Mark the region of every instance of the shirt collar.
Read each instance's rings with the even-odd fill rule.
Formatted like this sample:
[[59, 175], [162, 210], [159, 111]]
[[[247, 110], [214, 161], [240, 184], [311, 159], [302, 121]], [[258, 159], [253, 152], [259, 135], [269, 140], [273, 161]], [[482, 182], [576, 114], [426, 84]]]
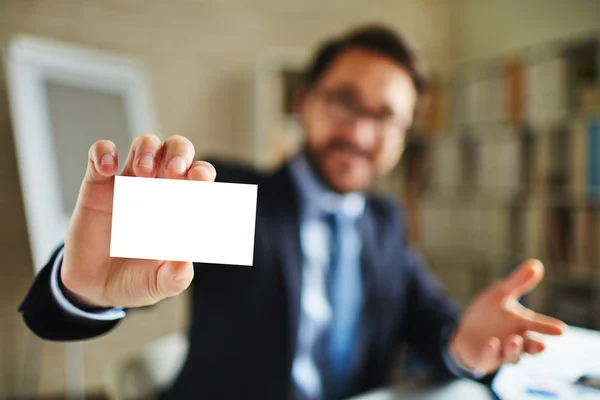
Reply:
[[343, 194], [336, 193], [327, 188], [317, 176], [307, 161], [304, 154], [300, 153], [290, 161], [290, 169], [293, 180], [297, 188], [302, 201], [302, 209], [305, 214], [312, 215], [320, 215], [323, 213], [340, 213], [352, 219], [357, 219], [363, 214], [365, 206], [365, 196], [359, 192], [354, 192]]

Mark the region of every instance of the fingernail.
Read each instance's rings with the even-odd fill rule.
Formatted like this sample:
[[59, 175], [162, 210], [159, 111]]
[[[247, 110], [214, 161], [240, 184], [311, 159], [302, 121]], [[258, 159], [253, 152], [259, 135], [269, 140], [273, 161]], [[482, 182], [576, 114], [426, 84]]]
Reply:
[[560, 328], [561, 328], [563, 332], [567, 330], [568, 329], [568, 325], [567, 324], [563, 322], [562, 324], [561, 322]]
[[167, 165], [167, 169], [179, 173], [183, 173], [187, 170], [187, 165], [185, 161], [182, 157], [176, 156], [170, 159]]
[[215, 173], [213, 169], [205, 165], [199, 164], [201, 165], [196, 166], [195, 168], [203, 173], [206, 177], [211, 178], [215, 175]]
[[175, 282], [180, 283], [186, 280], [187, 279], [185, 275], [186, 274], [178, 274], [180, 275], [175, 275], [173, 278]]
[[115, 161], [114, 156], [111, 154], [104, 154], [101, 158], [101, 165], [106, 165], [106, 166], [110, 165], [114, 165]]
[[154, 158], [152, 154], [144, 154], [140, 159], [138, 163], [138, 166], [143, 168], [152, 169], [153, 169], [154, 165]]

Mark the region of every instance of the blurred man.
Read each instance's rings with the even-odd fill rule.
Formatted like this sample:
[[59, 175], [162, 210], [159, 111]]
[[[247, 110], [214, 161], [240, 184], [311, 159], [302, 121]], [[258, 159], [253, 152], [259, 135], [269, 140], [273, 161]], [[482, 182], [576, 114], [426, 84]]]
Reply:
[[225, 163], [194, 161], [195, 151], [189, 140], [174, 135], [163, 143], [152, 134], [136, 137], [120, 174], [129, 176], [214, 181], [217, 171], [221, 181], [259, 184], [253, 268], [176, 262], [109, 258], [109, 248], [114, 177], [118, 167], [116, 145], [107, 141], [99, 141], [90, 148], [88, 166], [64, 246], [57, 250], [34, 283], [21, 308], [26, 323], [38, 336], [53, 340], [86, 339], [108, 332], [125, 316], [125, 309], [149, 305], [181, 292], [194, 282], [189, 355], [177, 382], [167, 394], [168, 398], [339, 399], [388, 383], [396, 346], [406, 343], [433, 367], [440, 377], [459, 376], [487, 380], [504, 363], [517, 363], [522, 353], [539, 353], [545, 346], [527, 334], [529, 330], [557, 336], [565, 328], [561, 322], [525, 309], [516, 299], [536, 286], [543, 276], [543, 266], [535, 260], [526, 261], [515, 273], [479, 294], [462, 316], [423, 266], [420, 258], [403, 240], [404, 215], [392, 202], [367, 193], [374, 179], [390, 171], [399, 161], [418, 98], [426, 86], [422, 63], [403, 38], [385, 28], [372, 25], [324, 43], [306, 72], [303, 95], [296, 106], [306, 137], [306, 148], [272, 175], [262, 175], [254, 171]]

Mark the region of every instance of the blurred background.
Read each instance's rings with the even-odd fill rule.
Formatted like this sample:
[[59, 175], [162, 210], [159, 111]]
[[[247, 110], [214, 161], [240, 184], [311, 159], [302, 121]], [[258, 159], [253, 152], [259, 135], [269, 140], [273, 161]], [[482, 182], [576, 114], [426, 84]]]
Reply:
[[[290, 107], [294, 81], [311, 51], [325, 38], [364, 22], [383, 22], [401, 30], [417, 43], [429, 64], [434, 80], [427, 104], [411, 133], [403, 160], [394, 173], [379, 183], [379, 188], [404, 202], [409, 214], [411, 240], [419, 247], [440, 279], [463, 305], [481, 288], [510, 271], [524, 258], [539, 257], [547, 266], [547, 279], [528, 301], [535, 309], [557, 316], [574, 325], [600, 330], [600, 118], [598, 93], [600, 86], [600, 0], [376, 0], [364, 1], [320, 0], [284, 1], [118, 0], [96, 1], [66, 0], [0, 0], [0, 43], [5, 50], [14, 36], [24, 34], [134, 59], [142, 65], [150, 90], [158, 135], [181, 134], [191, 139], [199, 154], [217, 155], [271, 168], [298, 145], [298, 132]], [[28, 331], [16, 309], [34, 278], [35, 264], [29, 240], [4, 63], [0, 65], [0, 285], [0, 398], [63, 398], [65, 391], [65, 345], [40, 341]], [[186, 331], [187, 302], [185, 295], [128, 316], [119, 329], [104, 337], [83, 343], [83, 368], [77, 369], [89, 397], [103, 398], [111, 366], [165, 335]], [[86, 164], [64, 169], [80, 180]]]

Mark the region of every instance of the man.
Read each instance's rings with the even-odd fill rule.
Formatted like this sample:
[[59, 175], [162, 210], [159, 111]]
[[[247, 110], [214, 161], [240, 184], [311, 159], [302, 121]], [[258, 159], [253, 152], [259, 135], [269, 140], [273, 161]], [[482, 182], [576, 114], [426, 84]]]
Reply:
[[109, 258], [109, 248], [114, 177], [118, 167], [115, 144], [99, 140], [89, 150], [89, 163], [64, 246], [58, 249], [38, 276], [20, 309], [27, 324], [37, 335], [50, 340], [82, 340], [108, 332], [125, 316], [125, 309], [149, 305], [178, 294], [194, 282], [189, 355], [177, 382], [167, 395], [172, 398], [338, 399], [388, 383], [397, 345], [405, 343], [433, 367], [440, 377], [460, 376], [486, 380], [504, 363], [516, 363], [523, 352], [534, 354], [543, 350], [544, 344], [528, 335], [529, 330], [556, 336], [564, 330], [564, 323], [523, 308], [516, 299], [536, 286], [544, 273], [539, 261], [529, 260], [505, 280], [498, 282], [477, 296], [462, 317], [402, 238], [404, 215], [392, 202], [366, 193], [375, 178], [390, 171], [401, 157], [406, 131], [411, 125], [419, 94], [424, 90], [425, 81], [420, 60], [403, 39], [384, 27], [370, 26], [325, 43], [306, 72], [304, 92], [296, 107], [306, 135], [306, 148], [274, 174], [264, 175], [238, 166], [194, 160], [195, 149], [186, 138], [174, 136], [162, 143], [152, 134], [135, 138], [121, 173], [128, 176], [213, 181], [217, 171], [221, 181], [259, 184], [253, 268], [176, 262]]

